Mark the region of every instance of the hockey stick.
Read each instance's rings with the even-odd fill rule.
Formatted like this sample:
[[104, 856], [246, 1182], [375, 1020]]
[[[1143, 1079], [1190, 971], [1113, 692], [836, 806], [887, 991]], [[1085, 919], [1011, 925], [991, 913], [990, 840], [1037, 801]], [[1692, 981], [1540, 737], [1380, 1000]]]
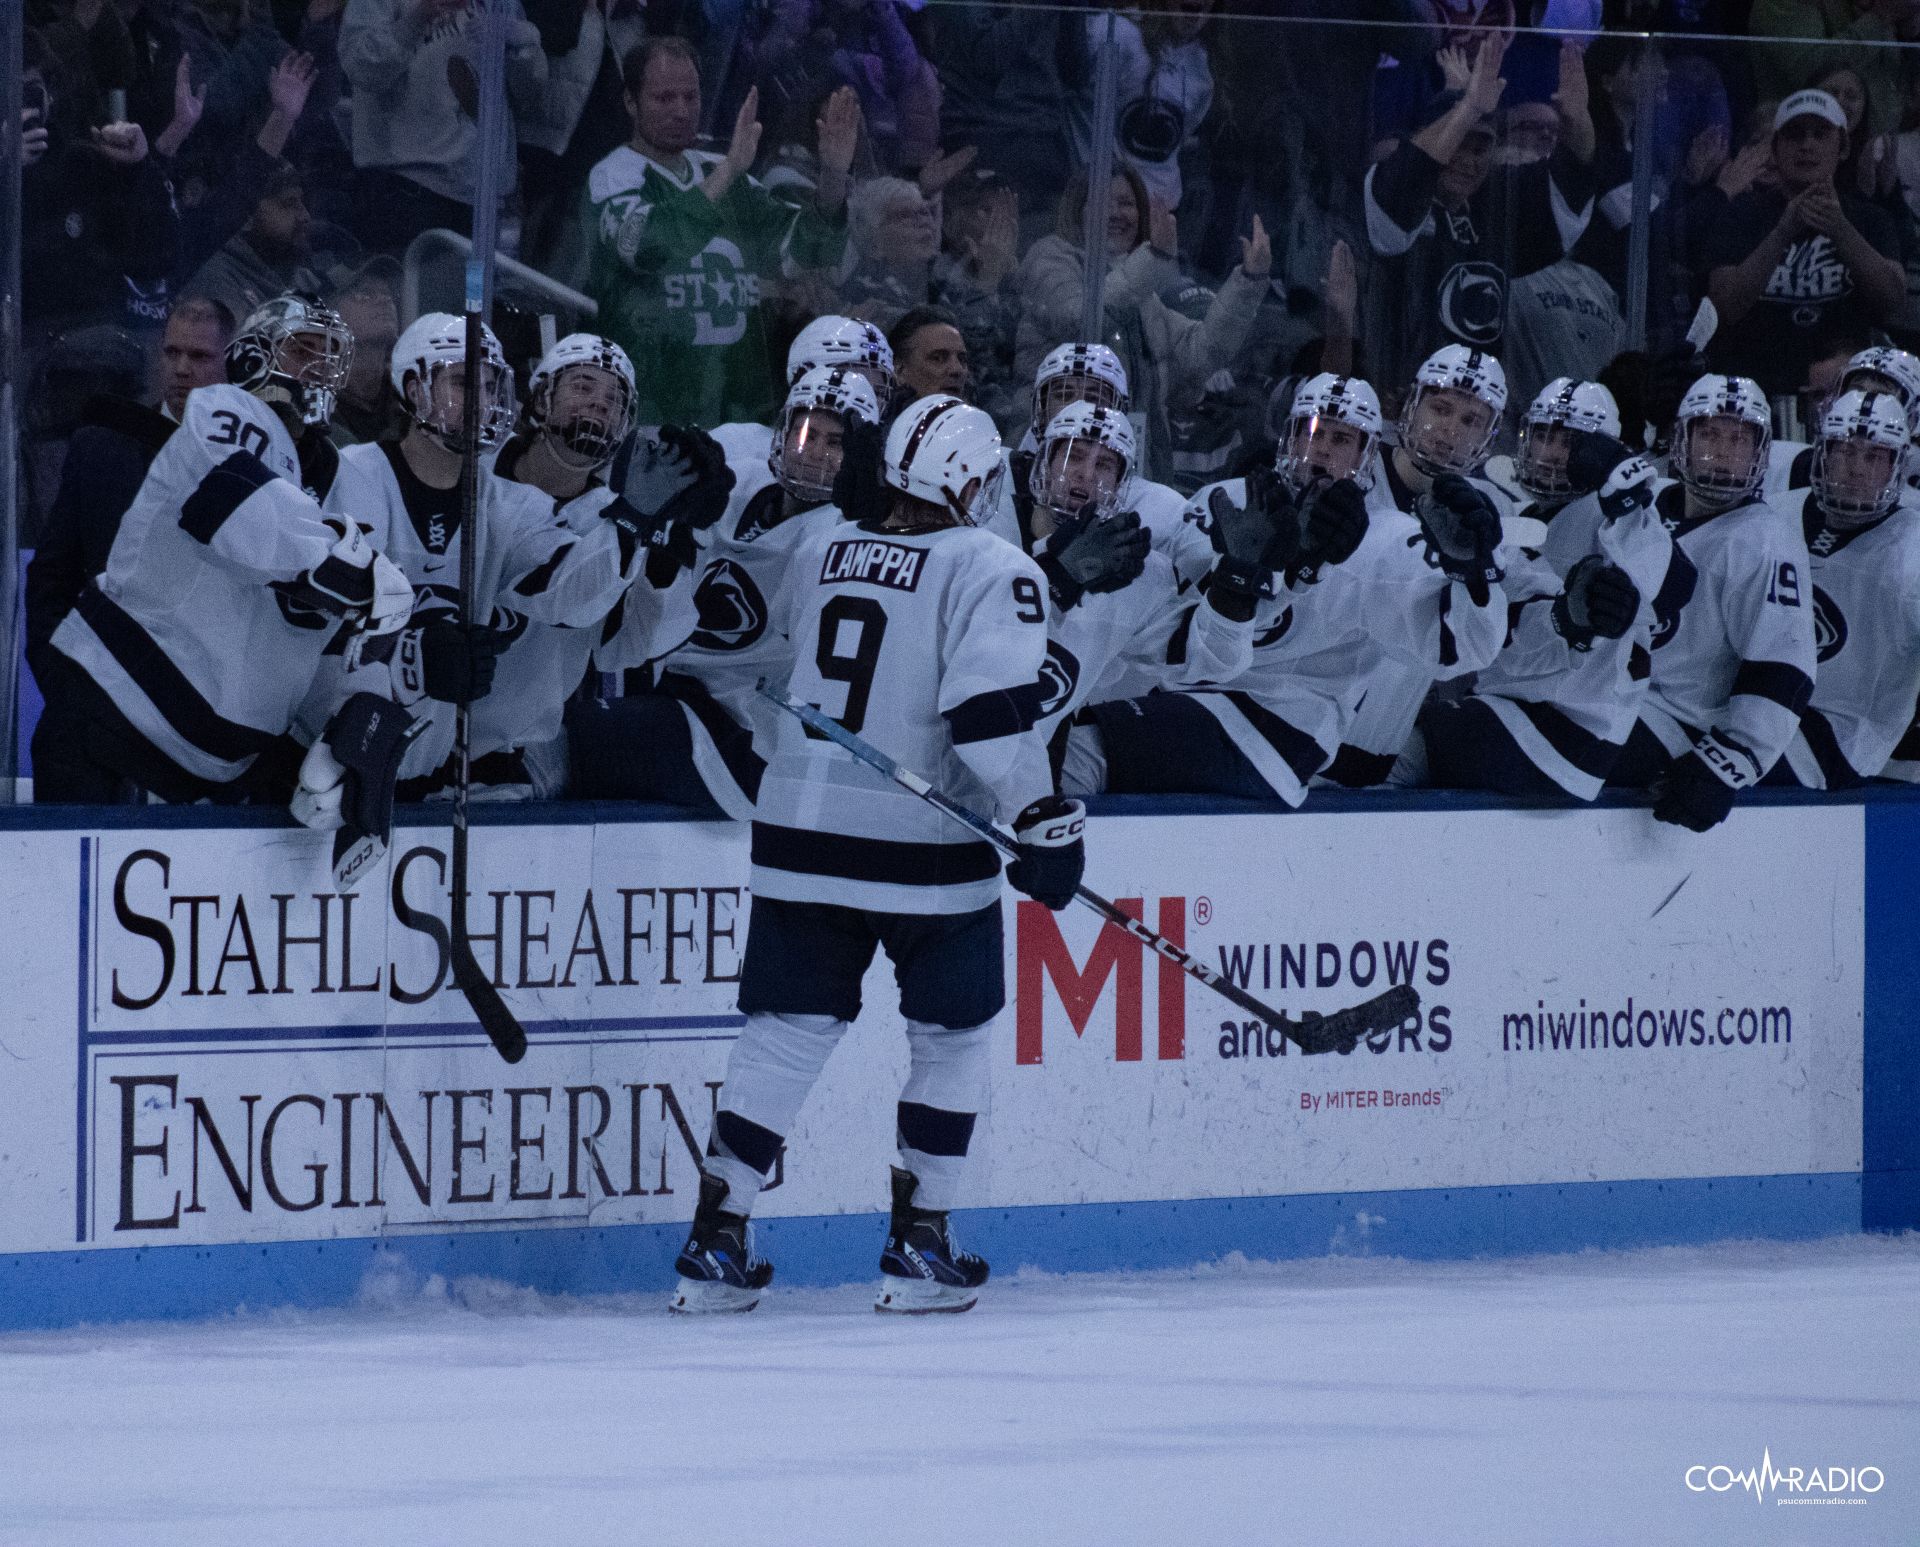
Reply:
[[[500, 184], [499, 139], [504, 103], [504, 30], [498, 0], [482, 0], [476, 8], [480, 97], [475, 154], [473, 241], [466, 272], [461, 493], [460, 621], [467, 626], [475, 621], [480, 512], [480, 450], [484, 313], [490, 300]], [[509, 1064], [520, 1062], [527, 1050], [526, 1033], [474, 955], [467, 918], [470, 837], [468, 822], [471, 770], [471, 698], [464, 688], [456, 704], [455, 747], [456, 779], [453, 806], [450, 954], [452, 977], [499, 1055]]]
[[[1081, 885], [1075, 898], [1105, 919], [1235, 1005], [1280, 1032], [1305, 1053], [1351, 1052], [1360, 1039], [1393, 1029], [1419, 1009], [1419, 995], [1410, 985], [1400, 985], [1361, 1003], [1324, 1016], [1308, 1011], [1299, 1022], [1268, 1006], [1213, 971], [1166, 938], [1123, 912], [1113, 903]], [[813, 706], [763, 682], [759, 692], [875, 770], [1015, 858], [1019, 853], [1017, 842], [997, 825], [955, 801]]]

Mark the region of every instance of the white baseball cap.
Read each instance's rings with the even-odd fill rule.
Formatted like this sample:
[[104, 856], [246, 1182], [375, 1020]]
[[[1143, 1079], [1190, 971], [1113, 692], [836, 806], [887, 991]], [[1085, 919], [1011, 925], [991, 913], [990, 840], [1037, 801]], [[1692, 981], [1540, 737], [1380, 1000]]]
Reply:
[[1824, 120], [1844, 132], [1848, 129], [1846, 114], [1836, 99], [1829, 93], [1816, 89], [1806, 89], [1794, 93], [1783, 100], [1777, 108], [1773, 122], [1773, 131], [1776, 135], [1793, 119], [1806, 116], [1814, 116]]

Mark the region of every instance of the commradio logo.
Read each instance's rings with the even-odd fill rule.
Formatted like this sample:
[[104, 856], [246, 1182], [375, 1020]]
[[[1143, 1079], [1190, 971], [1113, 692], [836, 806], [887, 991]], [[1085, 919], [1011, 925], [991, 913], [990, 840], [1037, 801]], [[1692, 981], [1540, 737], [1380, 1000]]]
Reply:
[[1685, 1486], [1692, 1492], [1728, 1494], [1739, 1488], [1751, 1494], [1757, 1503], [1771, 1501], [1777, 1505], [1840, 1505], [1861, 1504], [1884, 1487], [1884, 1473], [1875, 1466], [1840, 1466], [1775, 1468], [1768, 1449], [1764, 1449], [1761, 1464], [1738, 1471], [1724, 1464], [1692, 1464], [1684, 1474]]

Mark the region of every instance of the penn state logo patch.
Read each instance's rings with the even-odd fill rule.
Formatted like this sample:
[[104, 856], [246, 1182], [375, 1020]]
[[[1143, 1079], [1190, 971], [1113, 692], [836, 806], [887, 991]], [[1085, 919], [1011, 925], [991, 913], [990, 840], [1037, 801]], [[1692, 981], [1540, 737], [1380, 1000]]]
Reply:
[[1506, 307], [1507, 277], [1498, 265], [1482, 261], [1468, 261], [1455, 264], [1442, 280], [1437, 298], [1441, 325], [1453, 338], [1472, 346], [1486, 348], [1498, 342], [1503, 330]]
[[721, 652], [744, 651], [761, 640], [767, 628], [768, 610], [763, 596], [745, 568], [730, 559], [720, 559], [711, 564], [696, 589], [695, 602], [699, 625], [690, 640], [701, 648]]
[[1076, 656], [1057, 642], [1050, 640], [1039, 676], [1042, 692], [1040, 718], [1044, 719], [1059, 712], [1069, 701], [1078, 683], [1081, 668]]
[[1815, 638], [1818, 664], [1825, 664], [1836, 656], [1845, 646], [1848, 636], [1848, 629], [1844, 615], [1830, 596], [1816, 584], [1813, 588]]

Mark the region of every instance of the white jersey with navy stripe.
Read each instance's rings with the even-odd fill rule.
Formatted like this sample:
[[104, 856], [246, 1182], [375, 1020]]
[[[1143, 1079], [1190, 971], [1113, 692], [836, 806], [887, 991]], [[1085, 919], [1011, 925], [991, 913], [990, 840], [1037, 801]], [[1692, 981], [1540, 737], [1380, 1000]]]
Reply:
[[1920, 690], [1920, 510], [1902, 505], [1871, 526], [1851, 531], [1833, 529], [1819, 519], [1809, 490], [1781, 502], [1788, 513], [1800, 515], [1809, 545], [1817, 668], [1811, 700], [1784, 755], [1797, 781], [1814, 788], [1844, 788], [1880, 773], [1908, 729]]
[[1798, 729], [1799, 713], [1811, 693], [1816, 662], [1809, 556], [1797, 518], [1764, 501], [1753, 501], [1715, 515], [1687, 520], [1682, 487], [1665, 482], [1657, 487], [1656, 506], [1695, 575], [1694, 591], [1672, 627], [1657, 631], [1652, 642], [1652, 676], [1640, 720], [1674, 757], [1688, 753], [1694, 735], [1711, 729], [1747, 758], [1746, 782], [1757, 781], [1771, 769]]
[[1526, 758], [1568, 793], [1584, 801], [1597, 797], [1636, 720], [1650, 673], [1649, 646], [1662, 617], [1670, 618], [1691, 592], [1691, 566], [1676, 560], [1671, 538], [1654, 510], [1644, 508], [1613, 521], [1600, 521], [1596, 498], [1590, 495], [1563, 508], [1554, 523], [1580, 524], [1590, 514], [1592, 534], [1586, 554], [1568, 555], [1561, 549], [1562, 561], [1598, 554], [1626, 572], [1640, 592], [1641, 606], [1632, 627], [1619, 639], [1594, 638], [1586, 649], [1573, 648], [1554, 626], [1551, 616], [1565, 576], [1559, 564], [1529, 551], [1518, 554], [1501, 585], [1509, 600], [1509, 639], [1497, 658], [1477, 675], [1472, 693], [1484, 700]]
[[[620, 599], [639, 562], [638, 551], [611, 522], [591, 521], [579, 532], [559, 520], [551, 497], [534, 487], [499, 477], [490, 460], [479, 471], [479, 542], [476, 553], [475, 611], [510, 633], [509, 655], [533, 623], [595, 631]], [[415, 623], [458, 609], [462, 530], [459, 489], [432, 490], [412, 475], [397, 444], [377, 441], [345, 448], [326, 506], [370, 528], [369, 541], [399, 567], [416, 588]], [[410, 711], [429, 724], [410, 746], [402, 770], [404, 778], [430, 774], [445, 762], [453, 748], [454, 705], [421, 698]], [[493, 736], [503, 736], [525, 706], [510, 700], [492, 710]], [[338, 691], [329, 677], [344, 674], [336, 657], [321, 674], [319, 699], [338, 701]], [[325, 720], [310, 707], [301, 716], [310, 734], [318, 734]], [[509, 738], [502, 745], [524, 745], [525, 738]]]
[[[1423, 609], [1418, 651], [1385, 647], [1371, 659], [1359, 688], [1359, 701], [1345, 727], [1338, 753], [1341, 779], [1364, 787], [1384, 783], [1407, 740], [1433, 683], [1479, 670], [1492, 661], [1506, 638], [1506, 595], [1494, 585], [1484, 606], [1474, 604], [1466, 583], [1446, 576], [1419, 520], [1408, 511], [1418, 497], [1400, 481], [1390, 448], [1381, 454], [1368, 498], [1370, 528], [1362, 553], [1372, 546], [1401, 586], [1409, 587], [1434, 614], [1430, 630]], [[1513, 512], [1507, 496], [1485, 478], [1473, 475], [1466, 480], [1489, 499], [1504, 525]], [[1516, 555], [1504, 546], [1499, 557], [1503, 565]]]
[[[782, 712], [756, 691], [760, 680], [784, 682], [792, 670], [793, 645], [778, 623], [781, 599], [797, 550], [819, 531], [845, 524], [839, 509], [829, 503], [784, 517], [785, 494], [767, 466], [770, 433], [763, 425], [724, 425], [715, 431], [736, 481], [725, 514], [709, 535], [694, 593], [695, 627], [659, 665], [660, 690], [678, 699], [689, 724], [695, 767], [716, 804], [737, 821], [752, 817], [760, 765]], [[750, 730], [756, 748], [750, 755], [730, 730], [737, 726]]]
[[[642, 559], [630, 584], [600, 621], [586, 626], [531, 622], [499, 659], [491, 692], [473, 706], [472, 730], [474, 755], [541, 745], [560, 735], [565, 703], [575, 693], [600, 654], [614, 648], [634, 658], [623, 663], [637, 666], [672, 650], [693, 631], [693, 571], [682, 567], [661, 575], [665, 584], [654, 584], [655, 568]], [[618, 497], [601, 483], [556, 507], [559, 523], [580, 538], [598, 542], [607, 523], [603, 513]]]
[[1236, 622], [1221, 615], [1192, 587], [1182, 588], [1169, 561], [1161, 553], [1149, 551], [1142, 575], [1118, 591], [1083, 594], [1071, 609], [1049, 602], [1048, 688], [1039, 729], [1049, 740], [1061, 722], [1087, 703], [1164, 689], [1210, 685], [1238, 679], [1252, 663], [1253, 621]]
[[[1429, 563], [1417, 521], [1389, 507], [1371, 509], [1368, 531], [1358, 550], [1343, 564], [1321, 566], [1316, 579], [1302, 581], [1262, 602], [1252, 623], [1251, 664], [1238, 678], [1194, 694], [1278, 797], [1297, 807], [1306, 798], [1308, 782], [1352, 736], [1363, 702], [1385, 680], [1418, 683], [1413, 709], [1433, 678], [1473, 671], [1492, 659], [1505, 633], [1505, 605], [1497, 588], [1484, 608], [1473, 605], [1465, 588]], [[1212, 487], [1222, 487], [1238, 505], [1246, 499], [1243, 479], [1201, 489], [1189, 506], [1191, 523], [1205, 536], [1204, 512]]]
[[54, 634], [53, 643], [88, 672], [140, 732], [182, 769], [200, 779], [222, 784], [240, 776], [274, 738], [288, 730], [328, 645], [340, 632], [340, 619], [299, 605], [285, 590], [329, 561], [329, 552], [343, 531], [303, 489], [294, 442], [274, 412], [234, 385], [197, 388], [188, 398], [181, 426], [162, 447], [119, 527], [105, 570], [85, 591]]
[[[987, 816], [1007, 820], [1054, 789], [1037, 723], [1046, 690], [1047, 603], [1044, 579], [1033, 561], [984, 528], [956, 526], [908, 530], [843, 523], [816, 530], [795, 554], [781, 618], [795, 648], [788, 688], [958, 800]], [[782, 714], [772, 741], [753, 827], [751, 885], [754, 895], [908, 914], [952, 914], [988, 907], [1001, 895], [999, 851], [826, 740], [813, 738], [791, 715]]]

